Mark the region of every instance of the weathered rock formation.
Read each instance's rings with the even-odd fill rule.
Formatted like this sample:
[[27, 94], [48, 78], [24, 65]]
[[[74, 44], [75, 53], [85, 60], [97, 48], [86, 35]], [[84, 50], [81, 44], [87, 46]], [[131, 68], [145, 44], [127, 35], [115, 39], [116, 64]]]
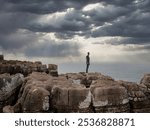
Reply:
[[94, 82], [91, 86], [92, 96], [93, 105], [95, 112], [129, 112], [130, 108], [129, 105], [129, 101], [127, 93], [127, 91], [124, 87], [120, 85], [115, 81], [113, 79], [109, 79], [105, 78], [103, 79], [99, 79]]
[[120, 81], [118, 82], [127, 89], [129, 100], [130, 106], [130, 112], [150, 112], [150, 91], [148, 91], [146, 86], [144, 85], [134, 83], [130, 82]]
[[2, 112], [2, 108], [7, 105], [14, 105], [16, 102], [18, 98], [18, 95], [19, 91], [24, 79], [22, 74], [18, 74], [10, 76], [9, 74], [4, 74], [0, 75], [0, 112]]
[[143, 78], [142, 78], [140, 83], [146, 86], [149, 91], [150, 89], [150, 74], [145, 74]]
[[72, 73], [60, 75], [58, 77], [54, 77], [45, 73], [34, 72], [25, 78], [19, 93], [18, 95], [18, 99], [15, 105], [9, 106], [13, 104], [8, 103], [8, 106], [3, 107], [3, 112], [150, 112], [150, 92], [148, 89], [148, 87], [142, 84], [138, 84], [130, 82], [122, 81], [116, 81], [110, 77], [103, 75], [99, 73], [88, 73], [90, 74], [82, 73]]
[[49, 64], [48, 67], [40, 62], [35, 62], [11, 61], [7, 61], [2, 59], [0, 62], [0, 80], [0, 112], [62, 112], [122, 112], [150, 112], [150, 74], [146, 74], [142, 79], [140, 84], [124, 81], [116, 81], [109, 76], [105, 76], [99, 73], [86, 73], [82, 72], [78, 73], [70, 73], [58, 75], [57, 69], [57, 65]]
[[0, 61], [0, 74], [6, 73], [13, 74], [21, 73], [22, 74], [25, 76], [26, 76], [33, 72], [43, 72], [48, 73], [54, 76], [58, 76], [57, 67], [57, 65], [53, 64], [49, 64], [47, 69], [47, 66], [42, 64], [42, 63], [38, 61], [34, 62], [24, 61], [8, 60], [4, 60], [2, 59], [4, 58], [0, 58], [1, 59], [3, 60], [1, 60]]
[[49, 64], [48, 67], [48, 73], [53, 76], [57, 76], [56, 77], [58, 76], [58, 72], [57, 69], [58, 71], [58, 66], [54, 64]]
[[70, 79], [69, 80], [64, 77], [60, 77], [60, 78], [54, 80], [53, 85], [52, 92], [51, 90], [52, 98], [52, 108], [54, 112], [90, 112], [91, 99], [91, 95], [90, 90], [85, 87], [84, 85], [75, 83]]
[[12, 110], [15, 112], [91, 112], [90, 108], [91, 102], [91, 97], [90, 90], [85, 87], [85, 86], [73, 83], [73, 81], [72, 80], [68, 80], [66, 77], [62, 76], [57, 77], [53, 77], [45, 73], [39, 73], [35, 72], [26, 77], [25, 79], [21, 89], [20, 88], [19, 98], [16, 104], [12, 107], [9, 106], [5, 107], [4, 112], [8, 112], [6, 111], [12, 112]]

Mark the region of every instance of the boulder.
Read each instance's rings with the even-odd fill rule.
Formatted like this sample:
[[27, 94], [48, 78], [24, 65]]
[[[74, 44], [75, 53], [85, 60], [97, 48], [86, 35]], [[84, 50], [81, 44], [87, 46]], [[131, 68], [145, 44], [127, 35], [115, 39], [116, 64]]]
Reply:
[[140, 83], [141, 84], [145, 85], [150, 91], [150, 74], [145, 74], [141, 80]]
[[42, 62], [40, 61], [35, 61], [35, 64], [42, 65]]
[[25, 77], [21, 74], [12, 75], [8, 74], [1, 74], [0, 77], [0, 112], [2, 112], [2, 108], [7, 105], [11, 105], [15, 104], [15, 101], [16, 103], [18, 97], [18, 93], [23, 82], [24, 78]]
[[9, 60], [0, 60], [0, 74], [7, 73], [12, 74], [21, 73], [25, 76], [27, 76], [33, 72], [44, 72], [49, 73], [53, 76], [58, 76], [57, 67], [58, 66], [54, 64], [50, 64], [49, 67], [49, 68], [48, 70], [47, 65], [43, 65], [42, 63], [38, 61], [34, 62], [25, 61]]
[[127, 91], [129, 98], [130, 108], [130, 112], [136, 112], [134, 113], [141, 112], [139, 113], [146, 112], [150, 112], [150, 91], [148, 91], [146, 86], [132, 82], [123, 81], [119, 81], [119, 85], [120, 84], [126, 88], [127, 90]]
[[125, 88], [111, 78], [110, 77], [102, 76], [97, 80], [91, 84], [91, 88], [90, 88], [92, 95], [92, 102], [94, 110], [94, 112], [114, 112], [129, 112], [129, 101], [127, 91]]
[[49, 74], [55, 77], [58, 77], [58, 71], [56, 70], [49, 70]]
[[58, 67], [58, 66], [54, 64], [49, 64], [48, 66], [48, 70], [49, 74], [53, 76], [58, 77], [58, 69], [57, 71]]
[[86, 88], [82, 86], [77, 85], [79, 86], [77, 86], [72, 84], [70, 87], [65, 86], [65, 84], [64, 83], [62, 87], [62, 85], [58, 86], [54, 86], [52, 90], [52, 101], [53, 111], [56, 112], [90, 112], [92, 111], [91, 106], [91, 94], [89, 90], [89, 89]]
[[51, 70], [57, 70], [58, 68], [58, 66], [54, 64], [48, 64], [48, 69]]
[[[17, 103], [16, 105], [15, 103], [16, 108], [16, 112], [18, 109], [18, 112], [48, 112], [50, 109], [50, 94], [52, 87], [52, 77], [46, 73], [34, 72], [33, 73], [29, 75], [29, 76], [25, 78], [24, 82], [19, 94], [19, 99]], [[21, 110], [19, 109], [20, 107], [21, 109]]]
[[49, 110], [49, 96], [50, 96], [49, 92], [45, 89], [41, 87], [33, 86], [35, 87], [30, 87], [32, 88], [28, 89], [28, 91], [24, 91], [21, 101], [22, 111], [25, 112], [45, 112]]

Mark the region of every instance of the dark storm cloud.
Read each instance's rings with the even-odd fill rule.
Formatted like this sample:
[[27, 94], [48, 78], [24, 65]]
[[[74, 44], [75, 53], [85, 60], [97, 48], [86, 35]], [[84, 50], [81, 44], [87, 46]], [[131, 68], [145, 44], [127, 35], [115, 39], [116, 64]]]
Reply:
[[131, 11], [132, 10], [124, 7], [122, 7], [118, 6], [118, 7], [114, 5], [108, 5], [104, 8], [105, 7], [100, 7], [98, 6], [97, 8], [87, 11], [83, 12], [87, 15], [91, 17], [90, 18], [94, 21], [92, 22], [96, 22], [96, 25], [98, 25], [98, 23], [110, 22], [114, 20], [119, 17], [123, 16], [130, 13]]
[[[75, 35], [85, 35], [86, 32], [90, 30], [90, 21], [92, 20], [88, 20], [84, 14], [80, 11], [73, 9], [69, 9], [65, 12], [64, 12], [63, 16], [62, 16], [58, 14], [54, 14], [46, 16], [43, 18], [41, 15], [41, 20], [37, 19], [32, 22], [31, 23], [29, 29], [33, 31], [48, 32], [54, 32], [57, 38], [62, 38], [67, 39], [71, 38]], [[50, 19], [45, 22], [44, 20], [46, 18], [50, 16], [53, 16]], [[43, 24], [44, 21], [45, 23]]]
[[37, 17], [36, 15], [32, 14], [26, 14], [18, 12], [14, 13], [10, 12], [0, 12], [0, 34], [9, 34], [17, 32], [15, 31], [21, 28], [27, 28], [29, 25], [30, 21], [31, 21]]
[[[112, 16], [109, 18], [113, 17], [113, 21], [110, 20], [106, 21], [104, 21], [110, 23], [109, 25], [103, 26], [100, 28], [92, 32], [92, 36], [94, 37], [105, 36], [114, 36], [129, 37], [129, 41], [132, 37], [133, 43], [138, 42], [139, 44], [139, 42], [135, 40], [138, 40], [142, 42], [142, 40], [144, 41], [148, 39], [150, 34], [150, 30], [148, 29], [150, 26], [150, 14], [148, 10], [150, 9], [150, 1], [148, 0], [139, 0], [137, 1], [127, 1], [124, 3], [125, 5], [123, 6], [123, 2], [119, 1], [117, 2], [116, 0], [114, 3], [110, 2], [107, 1], [109, 3], [116, 7], [116, 10], [118, 7], [118, 16], [116, 11], [116, 13], [115, 13], [115, 9], [113, 9], [114, 11], [111, 12]], [[114, 12], [116, 16], [114, 16]], [[106, 0], [105, 2], [106, 4]], [[122, 5], [123, 7], [121, 7]], [[124, 12], [123, 10], [124, 8]]]
[[42, 14], [51, 13], [64, 10], [71, 7], [72, 8], [80, 9], [84, 6], [89, 3], [93, 3], [99, 0], [91, 0], [93, 1], [89, 0], [7, 0], [4, 2], [7, 2], [10, 6], [11, 4], [11, 8], [8, 7], [7, 10], [11, 11], [15, 11], [33, 13]]
[[80, 51], [80, 46], [77, 44], [71, 41], [59, 42], [61, 41], [50, 40], [47, 38], [45, 38], [45, 35], [37, 34], [34, 33], [29, 31], [23, 30], [19, 30], [19, 31], [15, 33], [8, 36], [2, 36], [0, 35], [1, 42], [0, 47], [3, 51], [4, 49], [6, 53], [20, 54], [21, 53], [28, 57], [58, 57], [75, 56], [79, 56], [80, 54], [79, 49]]
[[104, 26], [101, 28], [94, 31], [92, 35], [95, 37], [100, 36], [119, 36], [126, 37], [143, 38], [141, 37], [149, 38], [150, 32], [150, 30], [147, 28], [150, 27], [150, 16], [149, 12], [142, 11], [142, 9], [140, 10], [136, 10], [132, 12], [131, 12], [127, 15], [120, 17], [115, 21], [112, 22], [111, 25]]
[[25, 49], [25, 55], [29, 57], [65, 57], [74, 56], [78, 56], [80, 55], [79, 48], [80, 48], [79, 45], [75, 44], [77, 43], [67, 42], [61, 42], [58, 44], [57, 42], [53, 41], [52, 40], [50, 44], [49, 41], [45, 41], [45, 42], [39, 45], [30, 46], [29, 48]]
[[[62, 39], [72, 39], [75, 35], [87, 37], [122, 37], [122, 39], [118, 41], [112, 40], [108, 41], [108, 43], [113, 44], [150, 44], [150, 38], [149, 40], [150, 32], [150, 1], [148, 0], [85, 0], [0, 0], [1, 4], [0, 5], [0, 48], [3, 48], [5, 50], [11, 50], [17, 48], [23, 49], [26, 46], [32, 45], [30, 46], [30, 50], [26, 50], [24, 53], [33, 56], [40, 54], [43, 56], [49, 55], [56, 56], [66, 56], [66, 54], [71, 54], [71, 50], [73, 55], [76, 53], [78, 54], [79, 46], [77, 47], [73, 45], [61, 43], [62, 45], [57, 46], [57, 43], [53, 44], [48, 44], [44, 43], [37, 46], [36, 44], [41, 37], [35, 34], [41, 32], [40, 35], [43, 33], [49, 33], [53, 32], [57, 38]], [[45, 47], [47, 48], [54, 48], [55, 52], [53, 49], [49, 52], [45, 49], [46, 53], [39, 52]], [[85, 9], [89, 5], [93, 6], [93, 8]], [[36, 54], [32, 54], [33, 50], [37, 50]], [[70, 49], [74, 47], [77, 51]], [[65, 15], [58, 15], [63, 12]], [[57, 54], [55, 53], [56, 49], [59, 53]], [[26, 30], [25, 32], [18, 30]], [[54, 16], [52, 17], [48, 19], [49, 16]], [[66, 50], [65, 54], [63, 50]]]
[[7, 35], [3, 34], [0, 34], [0, 47], [4, 50], [11, 52], [12, 51], [18, 51], [18, 52], [22, 50], [18, 50], [24, 48], [26, 46], [30, 45], [32, 43], [36, 42], [36, 40], [40, 37], [35, 34], [29, 31], [21, 30], [18, 31], [13, 33], [12, 33], [8, 35], [7, 33]]

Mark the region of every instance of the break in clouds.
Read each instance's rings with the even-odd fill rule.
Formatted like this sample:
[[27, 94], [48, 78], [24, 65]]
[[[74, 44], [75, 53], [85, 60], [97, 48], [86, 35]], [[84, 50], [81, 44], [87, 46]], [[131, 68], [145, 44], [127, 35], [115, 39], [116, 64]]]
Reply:
[[110, 61], [114, 59], [116, 61], [123, 58], [127, 60], [127, 56], [143, 61], [143, 56], [147, 61], [150, 55], [149, 51], [150, 47], [150, 0], [81, 0], [0, 0], [0, 51], [5, 54], [20, 55], [26, 57], [39, 57], [56, 58], [77, 57], [81, 57], [86, 54], [87, 51], [92, 51], [93, 55], [96, 58], [105, 59], [106, 61]]

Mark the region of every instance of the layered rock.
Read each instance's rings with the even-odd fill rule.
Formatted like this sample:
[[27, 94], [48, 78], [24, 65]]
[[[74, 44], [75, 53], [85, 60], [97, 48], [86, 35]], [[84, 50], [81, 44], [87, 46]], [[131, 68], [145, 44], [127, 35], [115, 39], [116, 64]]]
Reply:
[[16, 104], [14, 108], [14, 111], [17, 112], [48, 112], [50, 107], [50, 92], [49, 92], [51, 89], [52, 77], [45, 73], [35, 72], [31, 74], [25, 79], [25, 80], [20, 91], [19, 95], [19, 99]]
[[61, 80], [57, 79], [56, 83], [53, 87], [52, 92], [52, 104], [54, 112], [91, 112], [91, 95], [90, 90], [85, 87], [85, 86], [73, 83], [73, 82], [74, 81], [65, 79]]
[[14, 104], [16, 101], [18, 97], [18, 93], [20, 88], [22, 84], [24, 79], [23, 80], [23, 76], [22, 74], [18, 74], [10, 76], [10, 74], [1, 74], [0, 77], [0, 112], [2, 112], [2, 108], [7, 105], [14, 105]]
[[54, 76], [58, 76], [57, 67], [57, 65], [52, 64], [51, 63], [47, 69], [47, 66], [42, 64], [42, 63], [38, 61], [34, 62], [24, 61], [8, 60], [0, 60], [0, 74], [7, 73], [12, 74], [21, 73], [25, 76], [26, 76], [33, 72], [43, 72], [48, 73]]
[[9, 106], [5, 108], [5, 111], [13, 109], [14, 112], [90, 112], [91, 99], [91, 95], [89, 89], [86, 89], [86, 87], [82, 85], [74, 84], [72, 80], [70, 79], [68, 80], [65, 76], [53, 77], [45, 73], [41, 73], [35, 72], [26, 77], [22, 87], [20, 91], [19, 97], [20, 97], [15, 106], [14, 107], [10, 109], [10, 107]]
[[94, 110], [96, 112], [129, 112], [129, 108], [130, 109], [128, 97], [127, 90], [122, 86], [112, 79], [108, 77], [103, 76], [101, 79], [96, 80], [93, 84], [92, 82], [91, 88], [92, 98]]
[[[53, 76], [48, 74], [44, 72], [33, 72], [24, 78], [21, 74], [14, 75], [10, 76], [9, 74], [4, 74], [0, 76], [0, 86], [1, 84], [0, 90], [0, 94], [1, 112], [3, 106], [3, 112], [104, 112], [137, 112], [150, 112], [150, 104], [149, 75], [147, 75], [141, 80], [141, 84], [131, 82], [121, 81], [116, 81], [109, 76], [105, 76], [99, 73], [87, 73], [89, 74], [83, 72], [79, 73], [72, 73], [57, 75], [57, 73], [53, 73]], [[52, 64], [47, 67], [51, 70], [57, 70], [57, 66]], [[37, 62], [36, 64], [41, 64]]]
[[131, 82], [119, 81], [119, 83], [127, 89], [129, 99], [130, 107], [130, 112], [150, 112], [150, 91], [148, 91], [146, 86], [139, 84], [138, 84]]
[[48, 67], [48, 71], [50, 74], [51, 75], [57, 77], [58, 75], [58, 66], [54, 64], [49, 64]]
[[150, 74], [145, 74], [143, 78], [142, 78], [140, 83], [144, 85], [150, 90]]

